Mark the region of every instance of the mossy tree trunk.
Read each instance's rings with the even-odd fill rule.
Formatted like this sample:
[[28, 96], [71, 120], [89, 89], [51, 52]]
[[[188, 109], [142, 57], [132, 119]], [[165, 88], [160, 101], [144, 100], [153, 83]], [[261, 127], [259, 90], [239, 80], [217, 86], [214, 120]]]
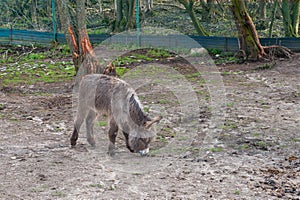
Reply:
[[300, 0], [292, 0], [294, 1], [286, 0], [282, 0], [282, 5], [281, 9], [283, 18], [283, 22], [285, 31], [285, 36], [290, 37], [297, 37], [299, 36], [298, 31], [299, 27], [300, 1]]
[[[259, 38], [254, 24], [246, 9], [245, 2], [242, 0], [232, 0], [232, 7], [231, 7], [233, 15], [237, 25], [238, 30], [243, 37], [244, 40], [247, 47], [247, 55], [248, 59], [253, 60], [257, 60], [261, 58], [261, 57], [265, 55], [264, 49], [259, 40]], [[242, 51], [246, 51], [246, 49], [241, 49]]]
[[114, 30], [112, 31], [117, 32], [122, 32], [124, 28], [123, 26], [122, 28], [123, 12], [123, 0], [116, 0], [116, 9], [115, 7], [116, 13], [116, 19], [114, 27]]
[[128, 0], [128, 6], [127, 19], [126, 28], [127, 30], [131, 28], [134, 28], [135, 24], [134, 16], [135, 12], [134, 13], [135, 9], [134, 8], [135, 4], [135, 0]]
[[32, 0], [32, 11], [31, 15], [32, 15], [31, 17], [34, 28], [37, 28], [38, 23], [37, 20], [37, 0]]
[[121, 32], [129, 29], [134, 28], [135, 24], [134, 15], [135, 14], [134, 10], [135, 4], [135, 0], [116, 0], [115, 8], [116, 12], [116, 18], [113, 29], [113, 32]]
[[208, 36], [208, 34], [201, 25], [199, 20], [196, 15], [194, 9], [194, 0], [178, 0], [180, 4], [181, 3], [184, 6], [188, 13], [196, 30], [198, 35], [203, 36]]

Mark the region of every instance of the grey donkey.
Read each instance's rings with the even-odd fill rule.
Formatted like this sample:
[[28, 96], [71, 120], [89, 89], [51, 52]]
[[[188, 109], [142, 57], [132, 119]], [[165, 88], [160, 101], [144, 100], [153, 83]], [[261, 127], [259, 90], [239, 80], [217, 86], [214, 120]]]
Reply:
[[124, 81], [115, 77], [98, 74], [85, 75], [80, 83], [78, 94], [78, 108], [74, 126], [74, 130], [70, 139], [71, 145], [72, 147], [76, 145], [80, 128], [85, 119], [86, 122], [87, 140], [90, 145], [95, 146], [95, 141], [93, 132], [93, 128], [95, 120], [99, 114], [107, 115], [109, 122], [109, 129], [108, 134], [110, 142], [108, 149], [108, 154], [112, 156], [115, 154], [115, 143], [118, 130], [122, 131], [125, 137], [126, 145], [130, 152], [139, 153], [142, 155], [146, 155], [149, 151], [149, 145], [156, 135], [155, 127], [152, 124], [159, 122], [162, 118], [161, 116], [157, 116], [152, 119], [145, 114], [137, 95], [133, 89]]

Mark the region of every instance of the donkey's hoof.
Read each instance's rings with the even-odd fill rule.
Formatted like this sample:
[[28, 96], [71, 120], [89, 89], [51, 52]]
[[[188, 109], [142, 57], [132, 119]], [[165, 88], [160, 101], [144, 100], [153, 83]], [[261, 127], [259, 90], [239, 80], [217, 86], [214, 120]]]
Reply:
[[71, 147], [75, 147], [76, 145], [76, 140], [70, 140], [71, 146]]
[[114, 157], [115, 155], [115, 151], [113, 150], [109, 150], [107, 153], [109, 156]]
[[89, 144], [93, 147], [95, 147], [95, 143], [96, 145], [94, 138], [88, 138], [87, 140]]

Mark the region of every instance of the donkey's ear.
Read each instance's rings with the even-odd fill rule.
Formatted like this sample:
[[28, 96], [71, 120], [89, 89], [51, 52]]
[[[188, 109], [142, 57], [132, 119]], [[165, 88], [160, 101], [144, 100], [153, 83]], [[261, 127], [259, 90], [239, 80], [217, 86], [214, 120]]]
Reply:
[[147, 129], [151, 127], [151, 125], [155, 124], [153, 123], [158, 123], [162, 118], [162, 116], [158, 116], [154, 117], [151, 121], [147, 121], [145, 124], [145, 128], [147, 128]]

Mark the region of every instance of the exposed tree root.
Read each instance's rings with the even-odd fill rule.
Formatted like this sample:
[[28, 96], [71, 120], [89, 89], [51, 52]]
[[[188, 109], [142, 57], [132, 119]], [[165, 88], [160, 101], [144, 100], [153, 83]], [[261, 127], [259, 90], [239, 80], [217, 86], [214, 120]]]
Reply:
[[273, 45], [271, 46], [264, 46], [263, 48], [263, 52], [260, 53], [257, 59], [251, 59], [247, 54], [244, 50], [239, 50], [235, 55], [235, 57], [239, 58], [242, 61], [247, 61], [245, 60], [252, 61], [272, 61], [278, 59], [285, 58], [290, 59], [294, 53], [289, 49], [283, 46]]
[[279, 58], [291, 58], [293, 54], [293, 52], [289, 49], [283, 46], [273, 45], [271, 46], [267, 46], [263, 47], [264, 49], [265, 54], [264, 58], [272, 60]]

